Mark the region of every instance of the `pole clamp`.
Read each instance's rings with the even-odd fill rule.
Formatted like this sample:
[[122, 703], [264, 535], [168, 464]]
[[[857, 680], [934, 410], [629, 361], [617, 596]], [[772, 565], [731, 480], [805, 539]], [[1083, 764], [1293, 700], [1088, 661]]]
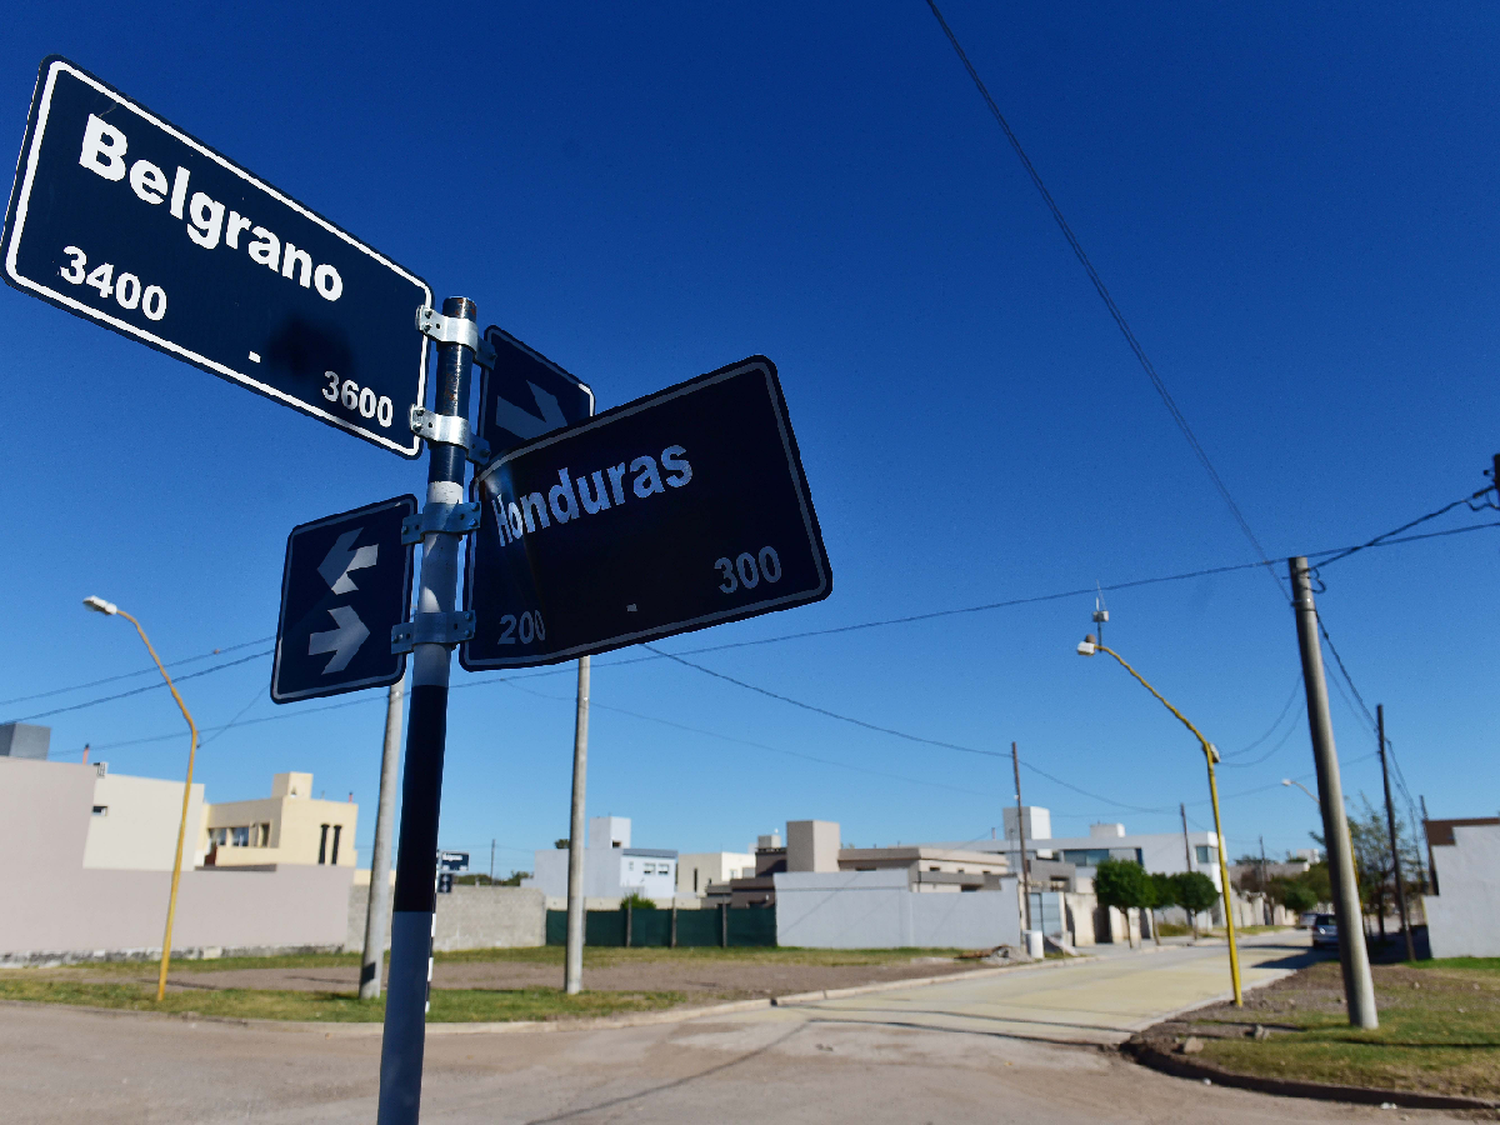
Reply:
[[475, 361], [485, 368], [493, 369], [495, 364], [495, 348], [481, 337], [476, 322], [465, 318], [445, 316], [429, 306], [420, 306], [416, 313], [416, 327], [423, 334], [438, 343], [456, 343], [469, 347], [475, 354]]
[[409, 423], [411, 430], [431, 444], [443, 444], [460, 446], [464, 449], [468, 460], [479, 465], [486, 465], [490, 458], [490, 450], [487, 442], [474, 436], [468, 420], [461, 416], [439, 414], [416, 405], [410, 407]]
[[420, 542], [430, 533], [461, 534], [476, 530], [480, 524], [480, 503], [428, 503], [421, 512], [404, 519], [402, 525], [402, 544], [408, 545]]
[[393, 626], [391, 632], [391, 651], [394, 656], [409, 652], [418, 644], [438, 644], [450, 646], [472, 639], [475, 629], [475, 613], [470, 610], [445, 613], [421, 613], [414, 615], [413, 620]]

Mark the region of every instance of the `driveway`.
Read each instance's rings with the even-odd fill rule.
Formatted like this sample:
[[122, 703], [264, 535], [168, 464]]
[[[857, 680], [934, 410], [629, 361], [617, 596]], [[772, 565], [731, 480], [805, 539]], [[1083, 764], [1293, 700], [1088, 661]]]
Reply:
[[[1102, 957], [1090, 963], [1018, 971], [1008, 976], [901, 989], [863, 997], [639, 1027], [497, 1034], [432, 1034], [428, 1041], [423, 1120], [454, 1123], [775, 1122], [779, 1125], [850, 1121], [865, 1125], [984, 1121], [990, 1123], [1212, 1122], [1216, 1125], [1450, 1119], [1436, 1115], [1287, 1100], [1173, 1079], [1128, 1063], [1110, 1050], [1062, 1043], [1112, 1041], [1134, 1025], [1222, 993], [1227, 980], [1222, 946]], [[321, 1027], [287, 1030], [17, 1005], [0, 1006], [0, 1102], [7, 1125], [42, 1123], [373, 1123], [380, 1039]], [[1252, 973], [1275, 973], [1277, 959], [1301, 959], [1306, 947], [1265, 942], [1246, 950]]]

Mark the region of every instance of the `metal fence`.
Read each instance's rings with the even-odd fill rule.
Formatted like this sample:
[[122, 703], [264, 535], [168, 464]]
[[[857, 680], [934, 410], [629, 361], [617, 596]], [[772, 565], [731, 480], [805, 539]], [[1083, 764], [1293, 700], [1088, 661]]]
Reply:
[[[605, 911], [587, 911], [585, 917], [585, 944], [595, 946], [634, 947], [774, 947], [777, 943], [775, 906], [733, 909], [721, 906], [707, 909], [637, 909], [629, 907]], [[546, 941], [548, 945], [564, 945], [566, 940], [566, 911], [548, 910], [546, 917]]]

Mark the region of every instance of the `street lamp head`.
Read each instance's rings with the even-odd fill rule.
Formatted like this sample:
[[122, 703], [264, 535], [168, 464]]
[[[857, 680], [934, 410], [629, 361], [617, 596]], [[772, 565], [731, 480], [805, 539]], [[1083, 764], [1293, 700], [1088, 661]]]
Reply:
[[1077, 653], [1082, 656], [1090, 656], [1095, 655], [1098, 650], [1098, 643], [1096, 637], [1092, 634], [1087, 634], [1084, 640], [1077, 647]]
[[1293, 783], [1290, 779], [1283, 779], [1281, 783], [1284, 786], [1290, 787]]
[[89, 596], [84, 599], [83, 603], [86, 609], [108, 615], [114, 615], [119, 611], [116, 605], [97, 596]]

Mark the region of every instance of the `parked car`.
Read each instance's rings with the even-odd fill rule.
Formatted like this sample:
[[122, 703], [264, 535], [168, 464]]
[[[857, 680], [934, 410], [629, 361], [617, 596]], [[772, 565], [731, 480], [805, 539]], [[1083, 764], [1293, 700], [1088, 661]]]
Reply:
[[1314, 948], [1328, 946], [1336, 948], [1339, 940], [1336, 916], [1332, 914], [1318, 914], [1314, 917], [1311, 927], [1311, 941]]

